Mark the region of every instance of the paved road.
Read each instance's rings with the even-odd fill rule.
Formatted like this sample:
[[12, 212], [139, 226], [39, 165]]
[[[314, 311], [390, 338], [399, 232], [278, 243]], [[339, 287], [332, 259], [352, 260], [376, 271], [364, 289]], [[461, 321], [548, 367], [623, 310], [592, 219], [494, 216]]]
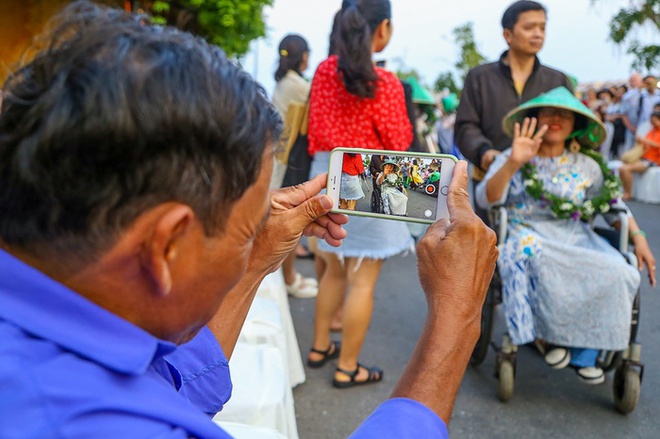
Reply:
[[[556, 371], [549, 369], [538, 354], [525, 346], [519, 352], [515, 394], [507, 404], [501, 403], [497, 398], [497, 382], [493, 375], [495, 356], [491, 350], [481, 367], [468, 369], [457, 400], [450, 428], [452, 438], [584, 438], [659, 438], [660, 432], [660, 320], [657, 316], [660, 309], [660, 291], [651, 289], [646, 278], [642, 284], [642, 306], [639, 338], [643, 346], [642, 359], [646, 367], [640, 400], [636, 411], [625, 417], [613, 410], [611, 374], [602, 386], [587, 386], [579, 383], [571, 369]], [[406, 364], [425, 318], [425, 302], [416, 277], [415, 254], [391, 259], [385, 262], [377, 287], [373, 321], [360, 360], [367, 365], [378, 365], [386, 371], [383, 383], [344, 390], [332, 389], [330, 382], [335, 361], [319, 370], [307, 369], [307, 382], [294, 390], [300, 437], [304, 439], [331, 439], [347, 437], [378, 403], [387, 398]], [[310, 347], [312, 337], [314, 300], [291, 299], [291, 308], [303, 356]], [[660, 207], [632, 202], [631, 207], [643, 229], [647, 231], [656, 257], [660, 255]], [[299, 269], [307, 275], [313, 275], [313, 264], [309, 261], [299, 261]]]

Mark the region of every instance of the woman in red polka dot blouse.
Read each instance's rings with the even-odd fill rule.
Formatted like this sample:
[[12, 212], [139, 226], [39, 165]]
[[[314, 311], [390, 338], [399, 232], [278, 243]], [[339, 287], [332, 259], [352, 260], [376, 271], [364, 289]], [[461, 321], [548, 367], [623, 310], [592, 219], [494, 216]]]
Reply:
[[[312, 81], [309, 122], [309, 152], [313, 157], [311, 177], [327, 171], [330, 151], [337, 147], [350, 147], [402, 151], [408, 148], [412, 140], [412, 129], [407, 115], [403, 88], [396, 75], [373, 65], [372, 54], [383, 50], [389, 42], [392, 32], [390, 0], [344, 0], [333, 31], [333, 41], [336, 45], [337, 55], [330, 55], [318, 68]], [[358, 357], [371, 319], [375, 286], [384, 259], [413, 247], [413, 241], [405, 223], [386, 220], [352, 216], [345, 228], [349, 233], [342, 246], [336, 249], [319, 242], [320, 256], [328, 265], [321, 278], [317, 297], [314, 342], [308, 357], [309, 367], [321, 367], [330, 359], [339, 357], [338, 366], [334, 374], [333, 385], [340, 388], [381, 381], [384, 372], [376, 367], [367, 367], [358, 363]], [[343, 317], [342, 344], [330, 340], [330, 325], [334, 314], [346, 292]]]

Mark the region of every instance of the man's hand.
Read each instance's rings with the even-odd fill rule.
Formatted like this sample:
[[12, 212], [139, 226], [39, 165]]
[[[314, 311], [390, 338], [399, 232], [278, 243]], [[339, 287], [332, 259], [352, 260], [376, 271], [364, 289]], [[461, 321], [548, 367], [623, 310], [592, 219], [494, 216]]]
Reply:
[[462, 317], [466, 323], [465, 327], [459, 329], [468, 329], [467, 322], [479, 320], [486, 291], [492, 276], [498, 255], [495, 233], [482, 222], [472, 209], [467, 189], [468, 178], [466, 162], [461, 161], [455, 166], [447, 200], [450, 219], [441, 220], [430, 227], [417, 246], [419, 275], [422, 287], [426, 294], [430, 313], [454, 313]]
[[422, 333], [410, 360], [393, 392], [391, 397], [405, 397], [421, 402], [436, 413], [448, 424], [456, 396], [479, 333], [481, 310], [498, 255], [495, 234], [475, 215], [469, 201], [467, 186], [467, 162], [461, 161], [455, 166], [448, 194], [449, 219], [437, 222], [429, 228], [417, 247], [419, 277], [428, 302], [428, 314]]
[[284, 259], [293, 249], [302, 235], [313, 236], [323, 239], [332, 246], [339, 246], [346, 236], [346, 232], [341, 226], [347, 223], [348, 219], [346, 215], [329, 213], [332, 207], [332, 199], [327, 195], [320, 195], [321, 190], [325, 188], [328, 174], [322, 174], [301, 185], [271, 191], [271, 206], [270, 215], [266, 223], [255, 239], [250, 259], [249, 267], [253, 269], [257, 268], [271, 272], [275, 271], [280, 266]]
[[480, 166], [483, 171], [488, 171], [489, 168], [495, 159], [497, 155], [498, 155], [502, 152], [494, 149], [490, 149], [486, 151], [485, 151], [483, 155], [482, 156]]

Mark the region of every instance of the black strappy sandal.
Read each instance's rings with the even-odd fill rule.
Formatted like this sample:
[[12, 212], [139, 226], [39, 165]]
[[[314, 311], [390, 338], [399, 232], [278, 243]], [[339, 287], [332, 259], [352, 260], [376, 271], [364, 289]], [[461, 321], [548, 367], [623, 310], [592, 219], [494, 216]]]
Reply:
[[[336, 388], [340, 388], [340, 389], [353, 387], [359, 385], [375, 383], [381, 381], [383, 377], [384, 371], [376, 367], [367, 367], [358, 363], [355, 371], [349, 371], [339, 368], [335, 370], [350, 377], [350, 381], [340, 381], [333, 378], [332, 385]], [[362, 381], [356, 381], [356, 378], [361, 367], [367, 370], [368, 376], [366, 380]]]
[[319, 368], [325, 365], [328, 360], [338, 358], [340, 351], [341, 343], [337, 341], [331, 341], [329, 346], [327, 350], [323, 351], [313, 348], [310, 349], [310, 352], [312, 352], [323, 355], [322, 359], [314, 361], [314, 360], [307, 359], [307, 365], [312, 368]]

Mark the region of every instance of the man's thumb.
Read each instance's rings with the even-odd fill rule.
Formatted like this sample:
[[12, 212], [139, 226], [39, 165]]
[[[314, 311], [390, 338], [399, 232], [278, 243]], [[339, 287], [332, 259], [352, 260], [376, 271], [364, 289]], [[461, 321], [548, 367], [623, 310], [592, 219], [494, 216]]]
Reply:
[[293, 215], [292, 222], [296, 227], [296, 229], [304, 230], [309, 224], [315, 221], [320, 217], [330, 212], [333, 206], [333, 200], [327, 195], [318, 195], [307, 200], [290, 211]]

